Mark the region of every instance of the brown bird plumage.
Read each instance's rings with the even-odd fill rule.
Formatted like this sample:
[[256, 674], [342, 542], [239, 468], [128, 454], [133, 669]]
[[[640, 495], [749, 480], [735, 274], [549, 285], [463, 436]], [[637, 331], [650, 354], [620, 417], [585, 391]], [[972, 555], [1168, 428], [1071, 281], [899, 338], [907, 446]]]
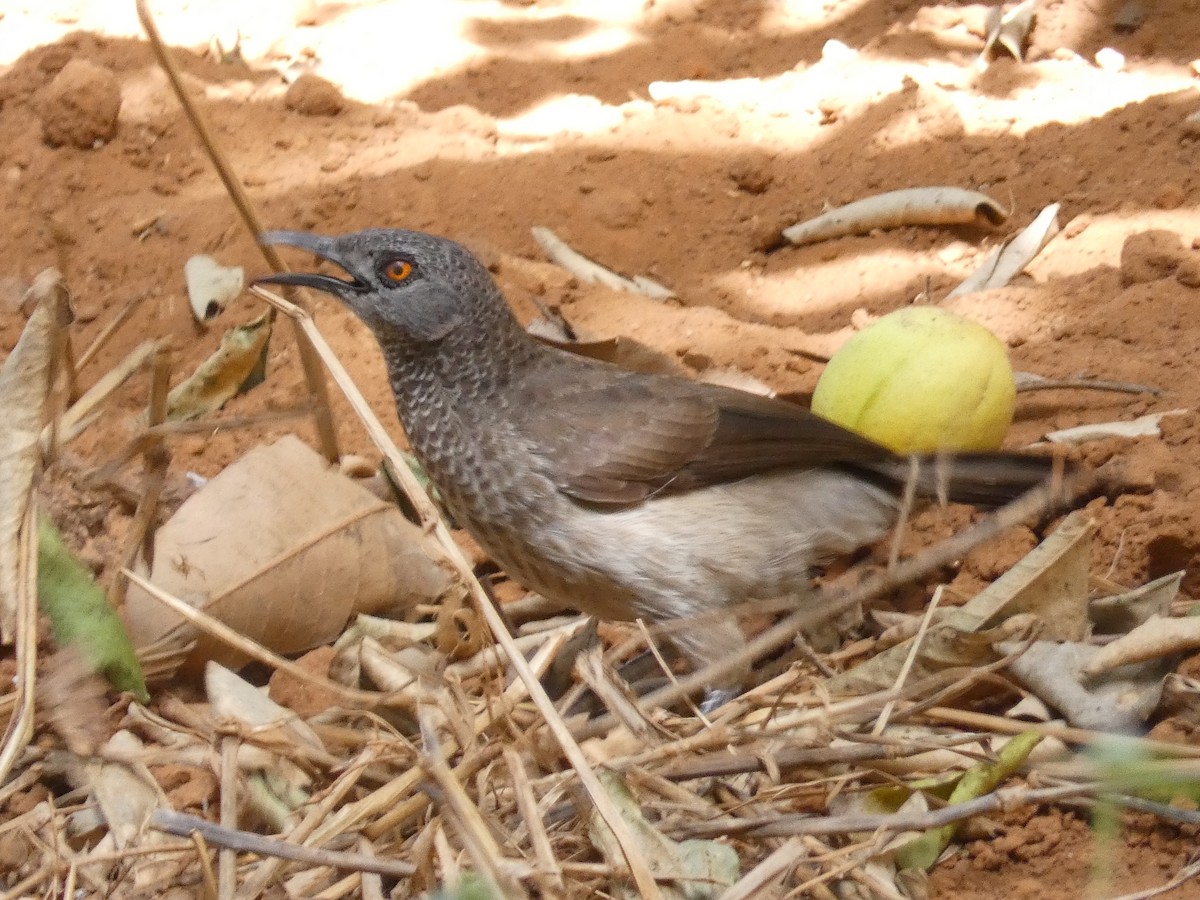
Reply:
[[[746, 600], [810, 596], [810, 569], [815, 562], [851, 551], [882, 536], [892, 523], [910, 460], [793, 404], [685, 379], [636, 373], [543, 346], [522, 330], [485, 268], [459, 244], [420, 232], [374, 229], [333, 238], [285, 231], [262, 234], [263, 242], [300, 247], [343, 268], [349, 279], [306, 273], [277, 274], [259, 281], [310, 286], [340, 298], [371, 328], [382, 349], [400, 416], [412, 447], [455, 516], [511, 576], [550, 598], [605, 618], [662, 621], [716, 613]], [[951, 499], [984, 504], [1002, 503], [1049, 476], [1051, 460], [997, 452], [921, 461], [919, 491], [928, 496], [944, 488]], [[744, 639], [734, 617], [713, 614], [676, 634], [675, 643], [698, 665], [736, 653]]]

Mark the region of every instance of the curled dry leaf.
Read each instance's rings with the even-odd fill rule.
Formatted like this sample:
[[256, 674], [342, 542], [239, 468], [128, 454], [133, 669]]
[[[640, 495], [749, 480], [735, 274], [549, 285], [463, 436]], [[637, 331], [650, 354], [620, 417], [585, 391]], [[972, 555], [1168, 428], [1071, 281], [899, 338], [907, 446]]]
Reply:
[[[333, 640], [354, 613], [404, 610], [419, 602], [431, 602], [450, 589], [451, 577], [424, 553], [424, 534], [395, 508], [329, 468], [317, 454], [292, 435], [269, 446], [254, 449], [195, 492], [157, 533], [150, 578], [157, 586], [205, 611], [276, 652], [296, 653]], [[135, 586], [130, 586], [125, 613], [136, 645], [145, 647], [172, 631], [182, 642], [197, 636], [171, 613]], [[210, 658], [232, 665], [243, 660], [237, 652], [201, 634], [187, 661], [193, 671]]]
[[1045, 439], [1053, 443], [1076, 444], [1113, 437], [1133, 438], [1140, 437], [1161, 437], [1160, 422], [1166, 416], [1183, 414], [1190, 411], [1185, 409], [1175, 409], [1167, 412], [1148, 414], [1129, 421], [1089, 424], [1052, 432], [1045, 435]]
[[1083, 674], [1090, 677], [1100, 675], [1130, 664], [1171, 657], [1200, 648], [1200, 617], [1168, 618], [1153, 615], [1144, 622], [1125, 635], [1100, 648], [1089, 660], [1083, 670]]
[[208, 255], [195, 255], [188, 259], [184, 267], [185, 280], [190, 305], [197, 322], [205, 322], [217, 316], [242, 291], [244, 284], [244, 271], [242, 267], [225, 267]]
[[551, 261], [567, 270], [583, 281], [602, 285], [616, 290], [637, 293], [657, 299], [667, 299], [675, 296], [673, 291], [644, 276], [625, 277], [597, 263], [576, 251], [559, 238], [554, 232], [545, 227], [535, 226], [532, 230], [533, 238], [545, 251]]
[[1180, 587], [1186, 572], [1182, 570], [1161, 577], [1133, 590], [1092, 600], [1089, 605], [1089, 616], [1099, 634], [1126, 634], [1152, 617], [1167, 615]]
[[218, 410], [227, 402], [250, 386], [257, 373], [261, 373], [272, 328], [270, 316], [266, 314], [249, 323], [230, 329], [223, 336], [218, 350], [200, 365], [191, 376], [172, 390], [168, 397], [167, 419], [172, 420], [192, 420]]
[[[691, 840], [677, 842], [663, 834], [646, 819], [628, 786], [619, 774], [601, 770], [597, 775], [632, 835], [653, 873], [676, 875], [676, 881], [659, 884], [665, 900], [706, 900], [717, 897], [739, 878], [740, 866], [736, 852], [732, 847], [710, 840]], [[625, 870], [624, 855], [612, 832], [599, 815], [593, 810], [589, 824], [589, 836], [606, 861], [618, 871]], [[641, 895], [627, 884], [614, 885], [614, 896], [634, 900]]]
[[1061, 205], [1056, 203], [1048, 206], [1024, 229], [1009, 241], [989, 254], [977, 270], [948, 294], [946, 300], [980, 291], [1003, 287], [1032, 261], [1058, 232], [1059, 228], [1057, 216]]
[[38, 440], [43, 427], [44, 409], [49, 391], [59, 307], [65, 299], [61, 286], [61, 277], [56, 270], [45, 270], [36, 281], [30, 293], [36, 292], [37, 304], [18, 342], [0, 367], [0, 411], [5, 425], [0, 430], [0, 643], [10, 643], [15, 623], [19, 555], [18, 536], [25, 513], [38, 461]]
[[1016, 59], [1023, 62], [1023, 49], [1034, 21], [1035, 15], [1036, 0], [1025, 0], [1020, 3], [1007, 9], [1002, 5], [995, 6], [989, 10], [986, 26], [985, 44], [979, 58], [981, 62], [985, 62], [989, 53], [998, 45], [1004, 48]]
[[893, 228], [909, 225], [1000, 225], [1007, 219], [1008, 213], [999, 203], [979, 192], [943, 186], [904, 189], [869, 197], [831, 210], [813, 219], [793, 225], [783, 230], [783, 236], [794, 245], [802, 245], [854, 234], [866, 234], [873, 230]]

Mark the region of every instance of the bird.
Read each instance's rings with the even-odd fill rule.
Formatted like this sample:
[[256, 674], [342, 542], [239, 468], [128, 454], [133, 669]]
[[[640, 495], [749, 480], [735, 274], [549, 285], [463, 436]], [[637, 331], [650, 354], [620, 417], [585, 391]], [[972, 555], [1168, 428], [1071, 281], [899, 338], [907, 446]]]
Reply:
[[[693, 667], [738, 655], [746, 639], [732, 608], [747, 601], [789, 599], [798, 604], [821, 602], [812, 582], [814, 566], [880, 540], [895, 522], [906, 481], [915, 470], [917, 495], [998, 506], [1050, 477], [1056, 462], [1047, 457], [1007, 452], [907, 457], [785, 400], [674, 376], [634, 372], [546, 345], [526, 333], [485, 266], [462, 244], [419, 231], [375, 228], [334, 236], [295, 231], [264, 231], [259, 242], [298, 248], [340, 268], [345, 277], [317, 272], [279, 272], [256, 279], [257, 283], [303, 286], [328, 293], [346, 305], [372, 332], [380, 348], [400, 419], [410, 445], [451, 514], [510, 577], [547, 598], [606, 620], [675, 622], [670, 639]], [[752, 673], [748, 661], [708, 688], [704, 708], [711, 709], [738, 693]]]

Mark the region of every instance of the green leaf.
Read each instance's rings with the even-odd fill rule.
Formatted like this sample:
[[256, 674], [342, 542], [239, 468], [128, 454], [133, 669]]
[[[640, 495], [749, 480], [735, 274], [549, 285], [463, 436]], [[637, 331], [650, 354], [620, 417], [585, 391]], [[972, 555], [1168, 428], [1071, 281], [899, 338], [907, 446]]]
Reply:
[[[1042, 736], [1035, 732], [1024, 732], [1011, 739], [1001, 750], [994, 764], [978, 763], [965, 772], [950, 795], [948, 804], [953, 805], [976, 799], [992, 791], [1020, 768]], [[928, 831], [899, 850], [896, 855], [897, 864], [900, 869], [915, 868], [926, 870], [932, 867], [953, 837], [960, 823], [953, 823]]]
[[141, 702], [148, 702], [149, 696], [135, 650], [122, 623], [88, 569], [74, 557], [64, 543], [58, 530], [44, 515], [39, 521], [38, 595], [40, 607], [50, 620], [55, 642], [59, 647], [76, 644], [93, 670], [101, 672], [117, 690], [130, 692]]

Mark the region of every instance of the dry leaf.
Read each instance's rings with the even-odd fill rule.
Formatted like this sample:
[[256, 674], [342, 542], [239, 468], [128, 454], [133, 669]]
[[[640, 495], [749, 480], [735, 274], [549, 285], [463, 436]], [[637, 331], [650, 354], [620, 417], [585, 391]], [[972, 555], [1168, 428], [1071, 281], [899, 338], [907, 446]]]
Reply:
[[1044, 638], [1065, 640], [1081, 640], [1087, 635], [1089, 626], [1087, 607], [1088, 572], [1091, 558], [1091, 539], [1095, 531], [1095, 524], [1084, 511], [1074, 511], [1065, 518], [1051, 534], [1014, 566], [964, 606], [948, 617], [948, 621], [960, 622], [959, 616], [970, 617], [978, 622], [978, 627], [991, 627], [1018, 613], [1031, 613], [1045, 623]]
[[213, 715], [218, 720], [231, 720], [260, 735], [269, 734], [277, 739], [300, 744], [315, 750], [324, 751], [324, 744], [313, 729], [297, 717], [293, 711], [276, 703], [262, 689], [250, 684], [228, 669], [215, 662], [209, 662], [205, 669], [205, 690]]
[[[972, 666], [995, 660], [994, 645], [999, 641], [1015, 641], [1036, 622], [1044, 634], [1063, 639], [1085, 637], [1088, 628], [1087, 611], [1088, 568], [1090, 564], [1090, 541], [1095, 524], [1083, 513], [1076, 511], [1065, 518], [1058, 528], [1031, 552], [964, 606], [946, 611], [940, 621], [927, 632], [909, 678], [916, 679], [950, 666]], [[904, 663], [913, 638], [908, 638], [828, 681], [831, 693], [861, 693], [891, 687]]]
[[637, 293], [657, 299], [666, 299], [675, 296], [670, 289], [644, 276], [625, 277], [595, 262], [571, 248], [548, 228], [536, 226], [531, 231], [535, 240], [546, 252], [549, 259], [585, 282], [600, 284], [616, 290]]
[[1089, 616], [1099, 634], [1126, 634], [1153, 616], [1166, 616], [1178, 592], [1186, 572], [1182, 570], [1158, 578], [1138, 588], [1118, 594], [1092, 600], [1089, 605]]
[[[117, 850], [132, 846], [152, 846], [172, 842], [167, 835], [147, 827], [151, 814], [158, 809], [171, 809], [170, 803], [146, 767], [136, 758], [144, 751], [141, 742], [129, 731], [118, 731], [105, 745], [106, 754], [125, 761], [92, 761], [87, 764], [86, 771], [92, 793], [108, 827]], [[154, 883], [175, 871], [174, 860], [155, 860], [152, 856], [137, 864], [134, 882], [141, 887]], [[94, 851], [102, 852], [103, 844]]]
[[[738, 879], [740, 870], [737, 854], [732, 847], [710, 840], [692, 840], [677, 842], [658, 831], [645, 817], [623, 778], [614, 772], [601, 770], [597, 774], [606, 792], [611, 798], [653, 873], [670, 873], [685, 876], [672, 883], [659, 883], [664, 900], [706, 900], [717, 897]], [[624, 855], [612, 832], [599, 814], [593, 810], [588, 829], [591, 840], [610, 865], [618, 869], [624, 869]], [[617, 883], [614, 887], [614, 896], [634, 900], [640, 896], [630, 885]]]
[[1167, 657], [1173, 657], [1200, 647], [1200, 617], [1168, 618], [1153, 615], [1144, 622], [1125, 635], [1098, 649], [1083, 669], [1083, 674], [1089, 677], [1099, 675], [1130, 664]]
[[1148, 436], [1153, 437], [1161, 437], [1160, 422], [1164, 416], [1184, 414], [1189, 410], [1177, 409], [1170, 411], [1145, 415], [1129, 421], [1088, 424], [1051, 432], [1045, 435], [1046, 440], [1055, 443], [1076, 444], [1113, 437], [1135, 438]]
[[1033, 24], [1035, 13], [1036, 0], [1025, 0], [1017, 5], [1006, 10], [1001, 6], [990, 8], [987, 19], [985, 43], [979, 59], [984, 62], [995, 45], [1003, 47], [1016, 59], [1023, 62], [1023, 48]]
[[1057, 215], [1061, 204], [1056, 203], [1048, 206], [1024, 229], [1013, 238], [988, 256], [977, 270], [947, 295], [946, 300], [976, 292], [1005, 286], [1035, 258], [1059, 230]]
[[46, 270], [36, 280], [31, 292], [37, 291], [38, 302], [17, 343], [0, 368], [0, 413], [6, 426], [0, 430], [0, 643], [9, 644], [13, 636], [18, 588], [18, 537], [39, 459], [38, 442], [43, 425], [45, 403], [49, 392], [58, 318], [59, 292], [61, 277], [56, 270]]
[[[432, 602], [450, 588], [451, 577], [423, 553], [424, 535], [395, 508], [328, 467], [320, 457], [298, 439], [290, 435], [269, 446], [255, 449], [220, 473], [186, 501], [157, 533], [150, 581], [279, 653], [295, 653], [334, 640], [354, 613], [406, 609], [418, 602]], [[179, 625], [179, 619], [135, 586], [130, 586], [125, 613], [136, 645], [147, 646]], [[201, 635], [187, 662], [194, 670], [208, 658], [235, 665], [242, 660], [236, 652]], [[189, 627], [179, 634], [182, 641], [195, 636]]]
[[1009, 213], [994, 200], [979, 192], [952, 187], [939, 186], [897, 190], [862, 199], [830, 210], [817, 217], [785, 228], [781, 234], [793, 245], [803, 245], [853, 234], [865, 234], [877, 229], [895, 228], [907, 225], [960, 225], [983, 224], [999, 225], [1007, 219]]
[[218, 410], [227, 402], [245, 389], [247, 384], [262, 366], [272, 329], [270, 315], [264, 314], [250, 323], [230, 329], [223, 336], [218, 350], [200, 365], [190, 377], [171, 391], [168, 397], [167, 419], [172, 420], [192, 420]]

